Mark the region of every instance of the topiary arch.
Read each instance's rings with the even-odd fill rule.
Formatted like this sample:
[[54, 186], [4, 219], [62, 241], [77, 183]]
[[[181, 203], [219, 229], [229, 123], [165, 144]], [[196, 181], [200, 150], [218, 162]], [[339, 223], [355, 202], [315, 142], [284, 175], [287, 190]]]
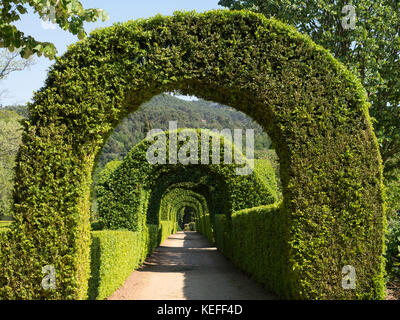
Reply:
[[[99, 175], [96, 186], [97, 204], [99, 223], [105, 230], [93, 234], [91, 278], [89, 289], [89, 297], [99, 299], [110, 296], [154, 248], [161, 243], [176, 230], [180, 210], [189, 205], [195, 212], [195, 220], [198, 231], [204, 234], [214, 243], [215, 226], [214, 222], [216, 215], [222, 215], [229, 219], [232, 211], [277, 202], [275, 173], [268, 160], [262, 160], [262, 168], [258, 159], [255, 163], [254, 170], [248, 171], [246, 175], [237, 175], [244, 172], [243, 167], [252, 166], [233, 144], [223, 136], [207, 130], [180, 129], [176, 131], [160, 132], [142, 141], [132, 148], [122, 162], [117, 161], [109, 162]], [[187, 157], [183, 151], [187, 145], [191, 146], [190, 157], [193, 164], [153, 164], [148, 161], [148, 155], [153, 146], [163, 147], [170, 146], [171, 137], [179, 138], [179, 154], [183, 157]], [[224, 163], [224, 158], [231, 153], [236, 155], [232, 164]], [[117, 230], [125, 230], [124, 237], [132, 240], [129, 244], [121, 240], [121, 235]], [[208, 155], [210, 164], [196, 162]], [[183, 141], [189, 136], [197, 139], [197, 143]], [[111, 252], [121, 252], [120, 248], [127, 248], [125, 252], [117, 255]], [[170, 158], [168, 152], [165, 156], [165, 162], [169, 163]], [[158, 148], [158, 155], [165, 153]], [[114, 273], [121, 274], [118, 278], [114, 277]], [[121, 267], [128, 261], [127, 267]], [[223, 151], [218, 154], [213, 151]], [[128, 248], [133, 246], [134, 250]]]
[[[275, 291], [288, 298], [383, 298], [383, 236], [385, 219], [383, 210], [381, 160], [368, 113], [367, 96], [359, 81], [327, 51], [316, 45], [307, 37], [278, 21], [247, 12], [211, 11], [203, 14], [178, 12], [172, 17], [157, 16], [146, 20], [132, 21], [95, 31], [85, 40], [71, 46], [51, 69], [45, 85], [34, 97], [18, 157], [15, 191], [15, 221], [9, 234], [2, 234], [0, 288], [0, 298], [49, 299], [82, 299], [86, 297], [89, 268], [89, 216], [91, 175], [96, 156], [113, 130], [121, 120], [155, 95], [174, 90], [232, 106], [255, 119], [268, 133], [273, 140], [280, 160], [283, 200], [279, 211], [283, 222], [280, 226], [284, 247], [280, 249], [284, 266], [279, 277], [284, 280], [284, 286]], [[54, 265], [57, 273], [57, 290], [43, 290], [40, 285], [43, 277], [42, 268], [46, 265]], [[343, 290], [342, 285], [342, 267], [351, 264], [357, 272], [357, 285], [355, 290]]]
[[189, 207], [193, 210], [195, 219], [198, 220], [200, 217], [209, 213], [206, 198], [200, 194], [190, 190], [190, 189], [179, 187], [181, 186], [172, 185], [166, 192], [163, 196], [162, 201], [165, 201], [165, 205], [162, 208], [174, 214], [178, 217], [180, 212], [184, 217], [184, 209]]
[[[189, 183], [195, 192], [198, 188], [207, 193], [208, 206], [214, 211], [229, 216], [231, 212], [260, 205], [265, 205], [273, 203], [277, 200], [276, 191], [276, 185], [269, 185], [258, 176], [256, 168], [247, 175], [238, 175], [236, 169], [245, 168], [245, 162], [236, 161], [231, 164], [224, 164], [225, 153], [239, 151], [232, 144], [221, 135], [205, 130], [181, 129], [177, 131], [160, 132], [149, 139], [145, 139], [132, 148], [120, 165], [116, 167], [112, 173], [98, 185], [97, 190], [99, 217], [102, 225], [107, 229], [126, 229], [138, 232], [145, 224], [159, 224], [162, 198], [169, 187], [181, 183]], [[170, 145], [171, 135], [175, 140], [183, 133], [197, 138], [196, 154], [190, 154], [198, 159], [199, 164], [170, 164], [169, 151], [166, 155], [166, 164], [153, 164], [148, 162], [147, 155], [153, 144], [152, 139], [161, 141], [165, 147]], [[212, 158], [214, 144], [213, 139], [217, 142], [216, 149], [221, 151], [217, 159]], [[210, 164], [201, 164], [200, 161], [203, 153], [208, 153]], [[209, 139], [209, 145], [203, 150], [201, 140], [204, 135]], [[99, 176], [103, 178], [110, 171], [107, 165], [104, 173]], [[211, 164], [216, 160], [221, 164]], [[180, 147], [187, 143], [180, 142]], [[240, 154], [244, 161], [247, 159]]]

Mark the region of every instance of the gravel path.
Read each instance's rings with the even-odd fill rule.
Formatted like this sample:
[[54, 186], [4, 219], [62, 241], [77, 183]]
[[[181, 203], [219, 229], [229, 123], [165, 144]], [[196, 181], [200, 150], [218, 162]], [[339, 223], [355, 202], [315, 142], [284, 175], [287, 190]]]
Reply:
[[274, 296], [265, 291], [261, 286], [236, 269], [232, 265], [215, 247], [211, 247], [207, 239], [203, 236], [194, 232], [180, 232], [171, 236], [149, 257], [141, 268], [133, 272], [120, 289], [119, 289], [108, 299], [113, 300], [194, 300], [199, 299], [220, 300], [272, 300]]

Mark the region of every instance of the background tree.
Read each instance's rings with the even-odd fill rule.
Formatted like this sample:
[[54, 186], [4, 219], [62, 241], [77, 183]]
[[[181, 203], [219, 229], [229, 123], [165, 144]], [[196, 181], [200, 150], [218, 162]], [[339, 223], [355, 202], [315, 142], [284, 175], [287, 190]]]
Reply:
[[[233, 9], [247, 9], [264, 14], [267, 18], [275, 17], [296, 27], [300, 32], [308, 34], [314, 41], [332, 52], [334, 56], [342, 62], [360, 78], [369, 96], [372, 106], [370, 111], [371, 115], [376, 120], [374, 125], [380, 146], [386, 179], [391, 179], [395, 177], [396, 169], [400, 168], [400, 38], [400, 0], [316, 0], [312, 1], [302, 0], [220, 0], [218, 4]], [[355, 10], [356, 18], [354, 28], [350, 24], [350, 11], [346, 9], [346, 5], [352, 5]]]
[[[11, 52], [7, 49], [0, 49], [0, 81], [4, 80], [9, 75], [14, 72], [21, 71], [32, 66], [35, 62], [34, 58], [25, 59], [21, 58], [18, 50]], [[0, 108], [2, 104], [2, 100], [6, 97], [8, 93], [6, 89], [0, 87]]]
[[42, 20], [56, 24], [61, 28], [75, 35], [80, 39], [84, 38], [86, 34], [83, 26], [84, 22], [96, 22], [99, 18], [103, 21], [108, 19], [107, 13], [101, 9], [84, 9], [80, 1], [76, 0], [0, 0], [0, 47], [4, 47], [12, 51], [16, 48], [20, 48], [21, 57], [28, 58], [36, 53], [39, 56], [43, 55], [51, 59], [56, 55], [57, 51], [54, 45], [49, 42], [42, 42], [38, 41], [31, 36], [27, 36], [12, 24], [21, 19], [21, 15], [26, 14], [30, 8], [35, 13], [37, 13]]
[[15, 157], [21, 141], [22, 126], [20, 122], [22, 118], [15, 112], [7, 109], [0, 109], [0, 217], [11, 215], [13, 182], [14, 176]]
[[21, 59], [19, 51], [10, 52], [8, 49], [0, 49], [0, 81], [4, 79], [9, 75], [14, 72], [23, 70], [33, 65], [35, 60], [31, 58], [29, 59]]

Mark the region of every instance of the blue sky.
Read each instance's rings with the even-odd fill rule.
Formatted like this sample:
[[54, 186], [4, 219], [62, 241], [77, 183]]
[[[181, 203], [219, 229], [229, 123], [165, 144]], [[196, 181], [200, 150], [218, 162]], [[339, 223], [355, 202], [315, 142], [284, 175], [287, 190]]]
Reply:
[[[122, 22], [135, 19], [151, 17], [159, 13], [166, 15], [171, 15], [174, 11], [181, 10], [195, 10], [198, 12], [221, 8], [218, 4], [218, 0], [143, 0], [80, 0], [85, 8], [101, 8], [107, 11], [110, 17], [109, 21], [102, 23], [91, 23], [86, 24], [86, 29], [89, 33], [93, 29], [110, 26], [116, 22]], [[28, 70], [14, 73], [0, 83], [0, 88], [6, 88], [9, 96], [2, 100], [2, 105], [19, 104], [23, 104], [31, 100], [34, 91], [40, 89], [43, 85], [46, 78], [48, 68], [53, 62], [43, 57], [36, 58], [37, 63]], [[56, 46], [59, 54], [65, 53], [68, 45], [79, 40], [76, 37], [58, 28], [54, 29], [45, 28], [37, 15], [30, 13], [23, 16], [21, 20], [16, 24], [18, 28], [27, 34], [34, 36], [37, 40], [53, 42]]]

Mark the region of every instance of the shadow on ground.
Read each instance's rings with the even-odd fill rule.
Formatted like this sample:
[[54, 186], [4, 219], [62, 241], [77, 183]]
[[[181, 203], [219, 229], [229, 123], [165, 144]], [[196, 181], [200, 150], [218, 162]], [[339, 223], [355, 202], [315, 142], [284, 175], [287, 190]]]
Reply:
[[120, 289], [116, 291], [110, 299], [147, 300], [231, 300], [271, 300], [275, 299], [274, 295], [269, 293], [260, 285], [233, 266], [216, 248], [211, 246], [205, 237], [195, 232], [180, 232], [169, 237], [146, 261], [142, 267], [131, 275]]

